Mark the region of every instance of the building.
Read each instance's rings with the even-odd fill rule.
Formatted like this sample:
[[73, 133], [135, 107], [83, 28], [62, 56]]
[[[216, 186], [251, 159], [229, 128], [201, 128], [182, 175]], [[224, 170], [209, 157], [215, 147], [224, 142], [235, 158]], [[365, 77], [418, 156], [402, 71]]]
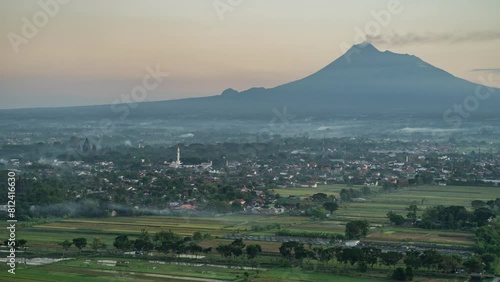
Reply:
[[350, 247], [354, 247], [359, 245], [360, 243], [360, 241], [358, 240], [353, 240], [349, 241], [346, 241], [344, 244], [345, 246]]
[[178, 168], [182, 167], [182, 162], [180, 160], [180, 149], [178, 146], [177, 151], [177, 160], [173, 162], [169, 165], [169, 167], [174, 168]]
[[[169, 165], [170, 168], [176, 168], [174, 169], [181, 168], [196, 168], [207, 169], [211, 169], [213, 164], [212, 161], [206, 162], [207, 163], [202, 163], [198, 165], [184, 165], [181, 161], [180, 153], [180, 149], [178, 146], [177, 151], [177, 157], [176, 161], [171, 162]], [[164, 163], [167, 164], [167, 162]]]

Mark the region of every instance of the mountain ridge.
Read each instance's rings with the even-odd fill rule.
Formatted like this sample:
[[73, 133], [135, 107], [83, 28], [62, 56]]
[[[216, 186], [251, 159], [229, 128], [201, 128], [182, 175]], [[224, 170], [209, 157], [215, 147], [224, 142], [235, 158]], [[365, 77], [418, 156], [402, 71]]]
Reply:
[[[395, 56], [399, 60], [403, 60], [398, 64], [408, 64], [412, 63], [418, 65], [423, 68], [431, 67], [435, 73], [439, 72], [449, 78], [456, 78], [468, 83], [468, 81], [457, 77], [449, 73], [426, 62], [414, 55], [394, 53], [390, 51], [380, 51], [371, 44], [369, 43], [363, 43], [352, 46], [347, 52], [324, 67], [310, 75], [303, 78], [270, 88], [265, 89], [270, 90], [282, 87], [288, 85], [295, 85], [295, 83], [309, 79], [314, 79], [318, 76], [324, 76], [335, 75], [343, 71], [338, 68], [348, 68], [360, 70], [363, 70], [362, 66], [367, 67], [379, 66], [384, 63], [386, 68], [388, 64], [395, 64], [390, 60], [394, 61]], [[258, 87], [254, 87], [237, 93], [243, 93], [249, 91], [253, 92]], [[362, 74], [357, 74], [355, 75], [362, 76]], [[392, 56], [393, 58], [389, 58], [388, 56]], [[386, 83], [387, 86], [390, 83]]]
[[[140, 107], [128, 109], [130, 116], [166, 118], [184, 116], [200, 117], [207, 116], [227, 118], [269, 116], [273, 109], [287, 107], [289, 112], [301, 116], [363, 115], [397, 114], [441, 116], [456, 104], [462, 105], [466, 99], [475, 95], [477, 88], [482, 86], [457, 77], [426, 62], [414, 55], [394, 53], [390, 51], [380, 51], [370, 43], [362, 43], [351, 47], [347, 52], [324, 67], [308, 76], [271, 88], [255, 87], [242, 91], [237, 91], [231, 88], [226, 89], [219, 95], [205, 97], [140, 103]], [[479, 113], [497, 116], [500, 105], [499, 89], [493, 88], [495, 93], [489, 97], [487, 102], [482, 101], [477, 110]], [[109, 106], [71, 107], [73, 113], [84, 112], [88, 114], [102, 114], [98, 111], [109, 111]]]

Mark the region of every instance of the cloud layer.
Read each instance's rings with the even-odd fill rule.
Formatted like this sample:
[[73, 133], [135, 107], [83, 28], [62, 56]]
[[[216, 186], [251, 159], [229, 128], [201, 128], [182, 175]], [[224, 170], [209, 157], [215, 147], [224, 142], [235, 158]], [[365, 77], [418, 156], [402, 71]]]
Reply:
[[477, 72], [489, 72], [500, 73], [500, 68], [482, 68], [480, 69], [473, 69], [470, 71]]
[[487, 41], [500, 40], [500, 31], [479, 31], [475, 32], [471, 32], [458, 34], [454, 33], [407, 33], [401, 34], [397, 32], [393, 33], [375, 36], [367, 35], [367, 41], [376, 44], [381, 44], [395, 46], [423, 43], [449, 43], [472, 42]]

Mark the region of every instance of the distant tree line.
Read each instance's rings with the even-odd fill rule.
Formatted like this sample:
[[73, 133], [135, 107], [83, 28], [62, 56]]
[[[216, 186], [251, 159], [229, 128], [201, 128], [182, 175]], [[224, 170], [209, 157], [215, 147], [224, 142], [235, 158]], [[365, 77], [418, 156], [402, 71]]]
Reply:
[[423, 269], [430, 271], [445, 273], [458, 273], [463, 269], [470, 273], [480, 272], [484, 270], [491, 271], [493, 267], [494, 258], [489, 255], [472, 255], [465, 259], [458, 255], [447, 255], [441, 254], [433, 250], [410, 250], [404, 253], [393, 251], [384, 251], [381, 249], [373, 247], [320, 247], [306, 248], [303, 243], [292, 241], [282, 243], [279, 249], [280, 254], [292, 265], [299, 265], [306, 268], [308, 264], [313, 261], [319, 262], [319, 267], [323, 267], [326, 270], [331, 267], [330, 263], [334, 263], [345, 266], [349, 265], [354, 266], [361, 272], [366, 272], [369, 267], [373, 269], [375, 265], [381, 266], [384, 265], [394, 268], [391, 278], [398, 281], [409, 281], [413, 280], [415, 270]]
[[[446, 206], [440, 205], [426, 208], [421, 217], [421, 221], [418, 225], [419, 227], [429, 229], [470, 229], [487, 225], [495, 218], [500, 206], [500, 198], [493, 201], [488, 201], [489, 205], [482, 201], [472, 201], [473, 211], [469, 211], [463, 206]], [[484, 205], [479, 204], [483, 202]]]
[[369, 196], [373, 194], [369, 187], [365, 186], [360, 189], [346, 188], [342, 189], [339, 194], [342, 202], [349, 202], [356, 198], [360, 198]]
[[[130, 239], [128, 235], [118, 235], [113, 242], [115, 249], [123, 253], [129, 251], [134, 251], [138, 256], [155, 250], [166, 255], [171, 254], [191, 254], [196, 255], [202, 253], [210, 253], [213, 248], [202, 248], [198, 243], [212, 237], [207, 233], [203, 234], [200, 232], [193, 233], [193, 236], [182, 236], [171, 231], [161, 231], [152, 235], [147, 230], [142, 230], [137, 239]], [[71, 240], [65, 240], [58, 243], [63, 248], [63, 255], [73, 246], [77, 247], [79, 254], [88, 244], [87, 239], [83, 237], [78, 237]], [[99, 237], [95, 237], [90, 244], [91, 248], [96, 252], [107, 250], [107, 245]]]
[[472, 211], [467, 210], [466, 207], [453, 205], [449, 206], [442, 205], [427, 207], [422, 213], [419, 220], [418, 212], [421, 210], [419, 208], [415, 203], [406, 208], [407, 213], [406, 218], [404, 216], [391, 211], [387, 212], [387, 217], [392, 224], [400, 225], [408, 221], [409, 223], [416, 224], [418, 227], [426, 229], [454, 229], [471, 230], [477, 227], [488, 225], [496, 216], [500, 211], [500, 197], [495, 200], [484, 202], [485, 201], [476, 200], [471, 202]]

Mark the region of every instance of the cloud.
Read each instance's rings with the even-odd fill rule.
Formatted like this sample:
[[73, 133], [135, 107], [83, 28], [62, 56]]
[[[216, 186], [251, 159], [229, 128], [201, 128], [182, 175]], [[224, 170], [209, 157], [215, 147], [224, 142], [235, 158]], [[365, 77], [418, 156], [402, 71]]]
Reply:
[[373, 36], [367, 35], [367, 41], [374, 44], [384, 44], [393, 46], [423, 43], [451, 43], [470, 42], [487, 41], [500, 40], [500, 31], [479, 31], [475, 32], [471, 32], [458, 34], [454, 33], [410, 33], [400, 34], [396, 32], [388, 34]]
[[469, 71], [476, 72], [489, 72], [500, 73], [500, 68], [484, 68], [480, 69], [473, 69]]
[[459, 129], [451, 129], [433, 128], [429, 128], [427, 127], [417, 128], [406, 127], [398, 130], [399, 132], [410, 133], [432, 133], [430, 134], [450, 133], [455, 132], [461, 130]]
[[193, 138], [195, 135], [192, 133], [186, 133], [188, 134], [183, 134], [178, 137], [182, 138]]

